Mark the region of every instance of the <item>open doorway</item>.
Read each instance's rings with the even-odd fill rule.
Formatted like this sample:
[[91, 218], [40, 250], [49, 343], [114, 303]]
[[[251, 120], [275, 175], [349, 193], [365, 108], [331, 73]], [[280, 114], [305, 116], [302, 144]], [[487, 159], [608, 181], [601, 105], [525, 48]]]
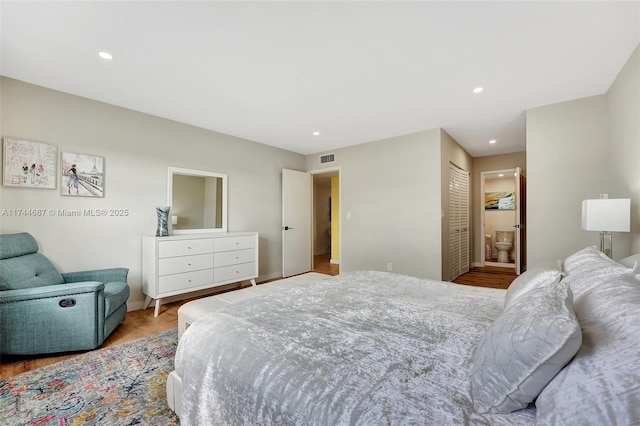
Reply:
[[524, 272], [525, 266], [525, 204], [526, 189], [520, 167], [510, 169], [481, 172], [481, 221], [482, 225], [479, 236], [484, 243], [481, 258], [483, 265], [507, 267], [514, 268], [517, 274]]
[[312, 171], [313, 188], [312, 203], [312, 231], [313, 271], [333, 275], [340, 274], [340, 174], [339, 169], [324, 169], [317, 171]]

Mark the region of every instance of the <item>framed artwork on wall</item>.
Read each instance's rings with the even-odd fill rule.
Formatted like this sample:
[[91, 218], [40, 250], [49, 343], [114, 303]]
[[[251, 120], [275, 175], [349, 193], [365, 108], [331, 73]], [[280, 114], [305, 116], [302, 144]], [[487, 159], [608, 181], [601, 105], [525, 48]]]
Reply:
[[27, 140], [9, 137], [3, 137], [3, 186], [9, 186], [27, 188], [56, 189], [56, 168], [57, 146], [49, 143]]
[[515, 194], [512, 192], [486, 192], [485, 195], [485, 210], [515, 210]]
[[103, 157], [82, 154], [68, 153], [61, 153], [61, 189], [60, 193], [65, 196], [82, 197], [95, 197], [99, 198], [104, 197], [104, 171], [105, 161]]

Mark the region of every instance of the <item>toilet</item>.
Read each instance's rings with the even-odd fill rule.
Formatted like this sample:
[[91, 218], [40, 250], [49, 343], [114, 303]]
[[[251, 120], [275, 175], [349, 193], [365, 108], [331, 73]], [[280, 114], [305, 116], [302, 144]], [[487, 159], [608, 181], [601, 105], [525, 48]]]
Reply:
[[496, 239], [495, 246], [498, 252], [498, 262], [503, 263], [509, 263], [509, 256], [513, 246], [514, 236], [514, 231], [496, 231]]

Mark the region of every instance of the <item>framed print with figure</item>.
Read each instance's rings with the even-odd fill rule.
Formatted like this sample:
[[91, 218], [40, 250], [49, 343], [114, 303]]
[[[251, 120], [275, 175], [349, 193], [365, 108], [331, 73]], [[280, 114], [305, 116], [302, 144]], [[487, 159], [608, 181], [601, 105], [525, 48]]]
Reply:
[[79, 197], [104, 197], [104, 169], [105, 161], [103, 157], [82, 154], [68, 153], [61, 153], [61, 195]]
[[57, 146], [49, 143], [27, 140], [9, 137], [3, 137], [3, 185], [7, 186], [27, 188], [56, 189], [56, 168]]

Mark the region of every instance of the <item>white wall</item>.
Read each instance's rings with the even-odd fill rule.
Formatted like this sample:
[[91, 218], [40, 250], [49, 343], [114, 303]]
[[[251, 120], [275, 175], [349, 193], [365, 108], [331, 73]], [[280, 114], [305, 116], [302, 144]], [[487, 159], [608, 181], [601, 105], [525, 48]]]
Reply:
[[607, 100], [609, 124], [609, 141], [611, 148], [610, 187], [609, 191], [611, 198], [631, 198], [631, 233], [619, 233], [614, 236], [614, 250], [625, 247], [629, 253], [640, 253], [640, 44], [629, 59], [607, 93]]
[[132, 288], [129, 307], [141, 304], [141, 235], [154, 235], [156, 225], [155, 206], [167, 204], [167, 167], [173, 166], [218, 172], [228, 174], [228, 231], [252, 230], [260, 232], [260, 250], [259, 271], [261, 278], [272, 278], [281, 274], [281, 168], [304, 170], [304, 156], [284, 150], [47, 89], [3, 77], [0, 81], [2, 135], [42, 141], [57, 144], [58, 151], [105, 156], [105, 197], [101, 199], [62, 197], [57, 190], [24, 189], [11, 187], [0, 187], [0, 209], [125, 209], [130, 213], [125, 217], [30, 217], [0, 216], [0, 233], [31, 232], [38, 242], [41, 250], [62, 271], [69, 271], [119, 266], [130, 268], [129, 281]]
[[599, 245], [599, 233], [581, 230], [581, 200], [598, 197], [600, 193], [606, 193], [612, 198], [632, 198], [631, 233], [615, 233], [613, 258], [618, 259], [640, 251], [640, 78], [640, 47], [638, 45], [606, 94], [571, 101], [537, 108], [527, 111], [528, 236], [528, 263], [531, 267], [537, 262], [552, 258], [562, 258], [588, 245]]
[[600, 95], [533, 109], [527, 112], [527, 250], [528, 256], [527, 263], [530, 268], [544, 260], [562, 258], [588, 245], [596, 245], [599, 241], [599, 234], [581, 230], [581, 201], [590, 198], [598, 198], [599, 194], [608, 192], [609, 175], [608, 170], [610, 148], [607, 143], [606, 96]]
[[440, 222], [441, 203], [440, 198], [441, 187], [440, 168], [440, 128], [335, 150], [335, 163], [319, 165], [319, 154], [307, 155], [306, 170], [313, 170], [341, 166], [341, 216], [340, 220], [342, 237], [341, 272], [367, 269], [385, 271], [388, 263], [392, 263], [394, 272], [436, 279], [441, 277], [440, 252], [441, 237]]

